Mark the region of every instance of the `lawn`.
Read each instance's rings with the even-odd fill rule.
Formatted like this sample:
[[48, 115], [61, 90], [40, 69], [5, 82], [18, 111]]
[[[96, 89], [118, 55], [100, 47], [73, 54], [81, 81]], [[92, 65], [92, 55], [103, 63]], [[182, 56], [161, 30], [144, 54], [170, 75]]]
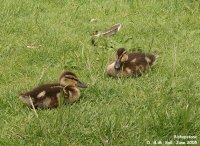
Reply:
[[[30, 145], [37, 146], [55, 146], [59, 145], [84, 146], [110, 145], [117, 146], [145, 146], [149, 140], [151, 144], [154, 140], [163, 142], [172, 140], [175, 146], [177, 141], [196, 141], [200, 144], [200, 28], [200, 2], [196, 0], [98, 0], [34, 0], [0, 0], [1, 5], [0, 14], [0, 105], [0, 145], [4, 146], [25, 146]], [[81, 91], [81, 97], [79, 101], [70, 105], [62, 105], [56, 109], [37, 110], [38, 118], [33, 110], [23, 105], [18, 98], [19, 93], [30, 90], [39, 84], [57, 82], [59, 76], [64, 69], [72, 71], [83, 81], [88, 84], [88, 88]], [[145, 52], [152, 52], [156, 50], [160, 51], [160, 57], [157, 63], [151, 71], [138, 78], [125, 78], [117, 79], [109, 77], [105, 71], [106, 66], [115, 59], [115, 52], [118, 47], [124, 47], [130, 51], [141, 50]], [[117, 23], [122, 23], [122, 28], [116, 35], [109, 37], [101, 37], [96, 39], [96, 46], [91, 45], [91, 35], [94, 31], [108, 28]], [[173, 135], [192, 136], [198, 136], [194, 139], [176, 139]], [[93, 18], [96, 22], [90, 22]]]

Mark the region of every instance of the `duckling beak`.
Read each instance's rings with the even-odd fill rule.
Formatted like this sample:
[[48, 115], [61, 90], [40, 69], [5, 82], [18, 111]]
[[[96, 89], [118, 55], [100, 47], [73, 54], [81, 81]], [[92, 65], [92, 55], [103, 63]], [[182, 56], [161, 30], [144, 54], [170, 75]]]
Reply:
[[87, 85], [79, 80], [77, 82], [77, 86], [81, 88], [87, 88]]
[[115, 69], [119, 69], [121, 65], [121, 62], [118, 58], [117, 61], [115, 63], [114, 67]]

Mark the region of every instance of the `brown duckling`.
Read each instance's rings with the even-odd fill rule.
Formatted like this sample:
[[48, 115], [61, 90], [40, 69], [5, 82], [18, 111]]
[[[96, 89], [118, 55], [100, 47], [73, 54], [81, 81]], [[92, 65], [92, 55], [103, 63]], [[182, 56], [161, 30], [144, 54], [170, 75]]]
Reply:
[[115, 63], [114, 61], [112, 64], [108, 65], [106, 70], [107, 70], [108, 75], [116, 77], [129, 76], [137, 76], [141, 75], [145, 72], [151, 68], [151, 67], [155, 62], [157, 60], [158, 56], [157, 54], [152, 54], [139, 52], [129, 53], [123, 48], [119, 48], [117, 51]]
[[70, 102], [70, 103], [74, 102], [78, 100], [80, 96], [80, 92], [79, 87], [82, 88], [86, 88], [87, 86], [79, 80], [75, 74], [71, 72], [67, 71], [66, 71], [64, 72], [63, 72], [59, 79], [59, 83], [51, 84], [39, 85], [41, 86], [37, 87], [31, 91], [24, 93], [20, 94], [20, 100], [25, 104], [31, 107], [33, 106], [36, 108], [54, 108], [58, 107], [59, 103], [59, 99], [62, 92], [66, 102]]

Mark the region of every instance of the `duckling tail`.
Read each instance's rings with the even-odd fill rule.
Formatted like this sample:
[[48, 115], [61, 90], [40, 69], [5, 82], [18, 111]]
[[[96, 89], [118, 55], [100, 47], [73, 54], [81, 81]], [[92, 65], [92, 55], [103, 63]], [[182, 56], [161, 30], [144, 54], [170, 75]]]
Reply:
[[19, 94], [19, 98], [25, 98], [25, 94], [21, 93]]
[[31, 105], [29, 98], [30, 97], [24, 94], [20, 94], [19, 97], [19, 98], [22, 102], [23, 103], [29, 106]]

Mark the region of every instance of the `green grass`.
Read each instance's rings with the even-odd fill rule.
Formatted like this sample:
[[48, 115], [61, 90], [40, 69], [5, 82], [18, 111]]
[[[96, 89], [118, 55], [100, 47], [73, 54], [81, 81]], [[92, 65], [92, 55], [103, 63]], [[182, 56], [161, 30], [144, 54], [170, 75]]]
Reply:
[[[200, 140], [200, 78], [199, 73], [200, 55], [200, 2], [196, 0], [151, 0], [147, 1], [133, 0], [98, 0], [94, 1], [90, 0], [58, 0], [54, 1], [46, 0], [40, 1], [14, 0], [1, 0], [0, 19], [0, 83], [0, 130], [0, 145], [40, 145], [44, 146], [49, 145], [85, 145], [142, 146], [146, 145], [146, 141], [161, 140], [174, 140], [173, 135], [196, 135], [199, 146]], [[60, 74], [65, 69], [70, 70], [76, 73], [80, 79], [90, 85], [87, 89], [81, 91], [81, 100], [71, 105], [63, 105], [53, 110], [37, 110], [39, 117], [37, 118], [32, 110], [22, 105], [18, 98], [18, 94], [31, 89], [39, 84], [57, 81]], [[131, 51], [139, 49], [146, 52], [160, 50], [160, 57], [157, 64], [152, 71], [139, 78], [116, 79], [108, 77], [105, 72], [105, 66], [114, 59], [116, 47], [124, 47]], [[117, 35], [107, 38], [99, 38], [95, 47], [90, 44], [90, 35], [93, 31], [107, 28], [116, 23], [122, 23], [122, 28]], [[29, 44], [42, 45], [38, 48], [26, 48]], [[90, 23], [91, 18], [97, 18], [97, 22]]]

